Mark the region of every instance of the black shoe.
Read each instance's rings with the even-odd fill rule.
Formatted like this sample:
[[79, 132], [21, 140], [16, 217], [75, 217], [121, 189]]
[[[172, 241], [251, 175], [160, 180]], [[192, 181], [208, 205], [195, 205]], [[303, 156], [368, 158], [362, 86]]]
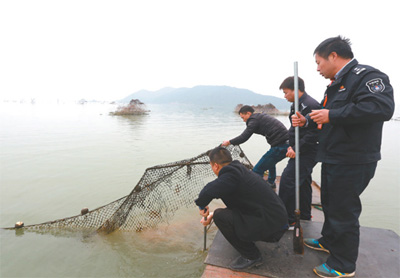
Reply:
[[253, 260], [247, 259], [241, 256], [240, 256], [232, 262], [229, 267], [234, 270], [239, 270], [252, 267], [253, 265], [258, 266], [262, 264], [262, 256], [261, 256], [258, 258]]

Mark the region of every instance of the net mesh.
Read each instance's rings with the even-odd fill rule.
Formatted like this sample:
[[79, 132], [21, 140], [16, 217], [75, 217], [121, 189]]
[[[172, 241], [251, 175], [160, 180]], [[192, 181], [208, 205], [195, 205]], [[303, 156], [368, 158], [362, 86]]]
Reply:
[[[205, 152], [195, 157], [179, 161], [147, 168], [139, 181], [130, 194], [108, 204], [80, 215], [70, 217], [33, 225], [25, 226], [24, 229], [37, 229], [41, 230], [58, 228], [67, 229], [87, 229], [100, 232], [110, 233], [116, 230], [137, 231], [141, 231], [146, 228], [153, 227], [162, 222], [167, 222], [180, 207], [186, 207], [195, 206], [194, 201], [208, 180], [215, 176], [211, 169], [209, 162], [208, 152]], [[237, 160], [250, 169], [253, 167], [251, 163], [239, 146], [233, 146], [231, 145], [226, 148], [231, 152], [233, 160]]]

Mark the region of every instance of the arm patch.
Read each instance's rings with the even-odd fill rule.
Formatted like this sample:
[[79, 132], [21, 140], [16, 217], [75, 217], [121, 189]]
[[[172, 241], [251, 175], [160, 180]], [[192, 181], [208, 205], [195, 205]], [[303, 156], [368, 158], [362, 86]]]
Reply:
[[371, 80], [367, 82], [366, 81], [366, 85], [371, 93], [380, 93], [384, 91], [385, 87], [385, 86], [381, 78], [375, 78]]

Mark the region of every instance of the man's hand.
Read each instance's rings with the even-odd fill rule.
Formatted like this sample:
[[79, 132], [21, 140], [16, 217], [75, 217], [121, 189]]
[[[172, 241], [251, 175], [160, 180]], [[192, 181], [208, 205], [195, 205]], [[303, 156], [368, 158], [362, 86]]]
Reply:
[[222, 146], [226, 146], [230, 145], [230, 141], [222, 141], [224, 142], [220, 145]]
[[311, 119], [316, 123], [319, 124], [325, 124], [330, 122], [329, 119], [329, 110], [327, 109], [323, 109], [319, 110], [311, 110], [313, 111], [309, 114]]
[[300, 126], [298, 127], [303, 127], [306, 123], [307, 120], [306, 119], [300, 112], [296, 112], [296, 114], [292, 115], [292, 126], [295, 127]]
[[207, 206], [202, 210], [200, 210], [200, 215], [204, 217], [207, 217], [209, 214], [209, 207]]
[[294, 159], [296, 155], [296, 154], [292, 147], [288, 147], [287, 151], [286, 156], [287, 157]]
[[207, 216], [207, 220], [204, 219], [204, 217], [202, 217], [200, 223], [204, 225], [205, 226], [211, 225], [210, 224], [213, 217], [213, 212], [212, 212]]

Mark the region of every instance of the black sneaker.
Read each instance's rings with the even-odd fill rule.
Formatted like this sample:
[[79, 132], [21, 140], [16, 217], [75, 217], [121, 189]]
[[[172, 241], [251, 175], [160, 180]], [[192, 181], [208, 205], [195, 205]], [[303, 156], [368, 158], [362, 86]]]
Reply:
[[258, 266], [262, 265], [262, 256], [261, 256], [258, 258], [253, 260], [247, 259], [241, 256], [240, 256], [232, 262], [229, 267], [234, 270], [239, 270], [252, 267], [253, 266]]

